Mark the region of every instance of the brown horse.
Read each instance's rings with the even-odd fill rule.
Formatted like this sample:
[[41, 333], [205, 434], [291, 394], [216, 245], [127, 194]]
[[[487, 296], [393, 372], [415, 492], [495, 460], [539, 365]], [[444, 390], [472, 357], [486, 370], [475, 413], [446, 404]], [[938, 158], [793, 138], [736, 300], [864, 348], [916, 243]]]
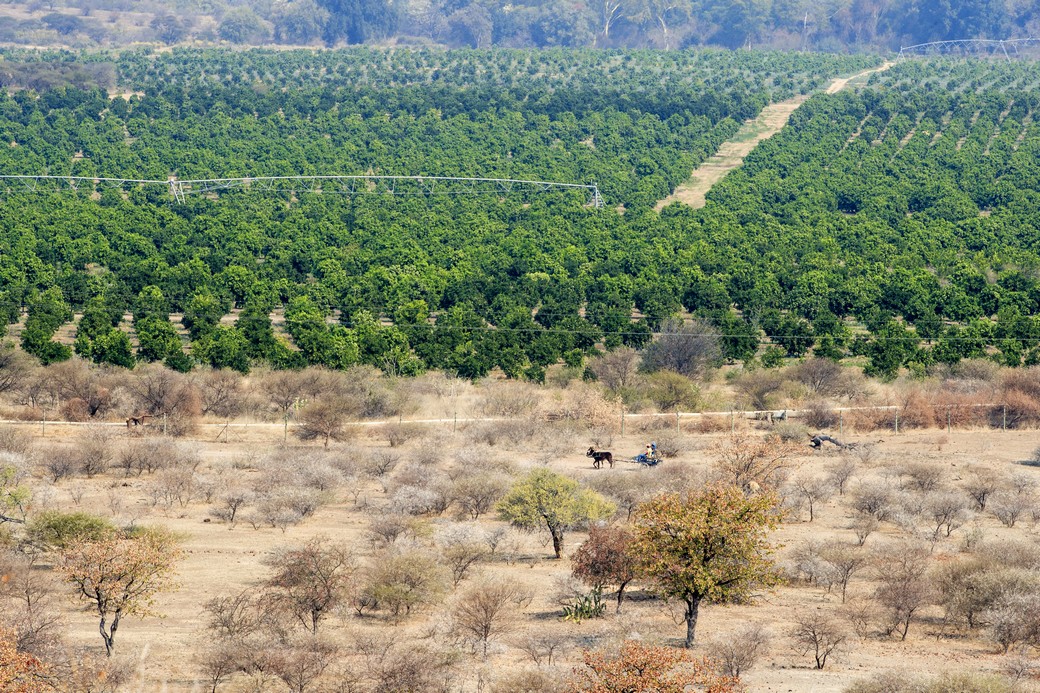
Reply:
[[614, 464], [612, 453], [609, 451], [597, 451], [590, 447], [586, 454], [587, 457], [591, 457], [593, 460], [593, 468], [597, 469], [601, 468], [603, 461], [609, 464], [610, 468], [613, 468]]

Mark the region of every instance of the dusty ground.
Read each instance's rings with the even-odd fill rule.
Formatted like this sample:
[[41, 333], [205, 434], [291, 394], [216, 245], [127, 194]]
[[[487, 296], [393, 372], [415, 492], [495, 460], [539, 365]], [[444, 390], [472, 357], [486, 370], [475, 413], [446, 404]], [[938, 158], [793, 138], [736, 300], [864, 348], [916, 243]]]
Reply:
[[[208, 517], [209, 505], [199, 502], [165, 511], [152, 506], [147, 493], [149, 476], [125, 479], [116, 471], [100, 477], [37, 484], [40, 506], [87, 510], [128, 522], [163, 524], [183, 535], [186, 556], [179, 568], [180, 589], [157, 598], [162, 619], [127, 619], [119, 632], [120, 648], [140, 659], [138, 691], [196, 691], [197, 655], [206, 645], [202, 604], [209, 599], [256, 583], [270, 570], [261, 562], [272, 550], [323, 534], [351, 543], [362, 557], [372, 552], [364, 533], [372, 511], [385, 501], [382, 489], [370, 481], [356, 506], [345, 492], [337, 492], [335, 502], [287, 532], [240, 523], [232, 529]], [[811, 669], [812, 659], [794, 650], [786, 635], [797, 614], [813, 608], [839, 614], [839, 597], [821, 588], [793, 585], [762, 595], [753, 605], [705, 607], [702, 611], [697, 635], [703, 642], [722, 637], [747, 622], [766, 623], [775, 636], [769, 652], [745, 678], [751, 691], [841, 691], [848, 683], [873, 672], [895, 669], [914, 673], [997, 669], [1002, 659], [981, 636], [938, 638], [940, 610], [931, 607], [911, 628], [907, 642], [874, 634], [855, 639], [822, 671]], [[626, 636], [675, 644], [684, 632], [671, 609], [635, 588], [623, 614], [576, 625], [562, 622], [551, 596], [554, 579], [569, 574], [569, 562], [551, 560], [551, 549], [540, 534], [513, 534], [498, 559], [481, 564], [478, 570], [487, 575], [511, 575], [537, 591], [516, 632], [556, 629], [571, 634], [575, 646], [565, 653], [561, 675], [579, 658], [581, 644], [609, 646]], [[871, 477], [895, 479], [891, 470], [911, 459], [942, 467], [949, 484], [956, 485], [971, 468], [982, 467], [1040, 477], [1040, 469], [1019, 465], [1038, 445], [1036, 431], [927, 431], [852, 436], [850, 440], [874, 445], [850, 485]], [[568, 439], [548, 466], [576, 478], [603, 475], [674, 474], [678, 468], [709, 468], [709, 446], [728, 434], [700, 435], [688, 432], [679, 437], [684, 451], [652, 471], [622, 461], [613, 469], [593, 471], [583, 453], [590, 440]], [[245, 461], [261, 456], [281, 443], [280, 428], [270, 425], [235, 431], [230, 443], [215, 442], [209, 431], [186, 444], [196, 446], [204, 458], [203, 473], [227, 470], [247, 476], [256, 474]], [[854, 514], [844, 497], [834, 496], [809, 524], [805, 511], [787, 521], [774, 535], [781, 560], [809, 538], [855, 538], [848, 528]], [[956, 553], [968, 531], [994, 539], [1011, 537], [1036, 542], [1037, 527], [1027, 519], [1008, 530], [990, 515], [981, 514], [936, 546], [936, 555]], [[419, 635], [443, 618], [442, 608], [431, 608], [397, 626], [373, 617], [358, 619], [348, 610], [332, 619], [331, 628], [339, 637], [361, 628]], [[462, 682], [465, 690], [476, 690], [476, 670], [493, 679], [503, 672], [532, 664], [504, 637], [493, 650], [490, 669], [467, 665]], [[462, 426], [453, 434], [450, 422], [429, 428], [427, 434], [398, 448], [405, 458], [433, 440], [448, 461], [455, 450], [476, 445]], [[518, 472], [541, 463], [545, 447], [534, 439], [525, 445], [487, 448], [486, 455], [514, 461]], [[66, 601], [69, 640], [100, 648], [94, 617]], [[794, 474], [820, 474], [839, 457], [837, 451], [812, 452], [807, 448]], [[387, 447], [376, 428], [369, 428], [362, 439], [332, 450], [333, 455]], [[637, 453], [651, 433], [614, 437], [612, 447], [619, 459]], [[906, 535], [906, 531], [886, 523], [866, 541], [868, 548]], [[868, 598], [874, 589], [870, 577], [862, 573], [850, 583], [850, 598]], [[83, 429], [49, 424], [46, 441], [73, 440]], [[579, 546], [583, 535], [575, 531], [567, 535], [567, 554]], [[123, 431], [111, 442], [114, 448], [125, 444]], [[38, 424], [23, 426], [38, 435]], [[243, 690], [241, 683], [220, 690]], [[316, 446], [308, 448], [315, 456], [322, 451]], [[435, 525], [450, 518], [430, 518]], [[484, 526], [498, 521], [480, 518]]]
[[[673, 194], [660, 201], [655, 208], [659, 211], [669, 204], [678, 201], [695, 208], [702, 208], [706, 203], [706, 196], [713, 186], [728, 173], [741, 165], [744, 159], [758, 143], [773, 136], [786, 125], [794, 111], [810, 97], [800, 95], [790, 99], [766, 106], [757, 117], [744, 123], [732, 139], [722, 144], [716, 154], [705, 161], [693, 172], [690, 179], [676, 188]], [[872, 73], [890, 68], [893, 63], [887, 61], [884, 65], [847, 77], [834, 79], [824, 91], [828, 94], [834, 94], [852, 84], [864, 83]]]

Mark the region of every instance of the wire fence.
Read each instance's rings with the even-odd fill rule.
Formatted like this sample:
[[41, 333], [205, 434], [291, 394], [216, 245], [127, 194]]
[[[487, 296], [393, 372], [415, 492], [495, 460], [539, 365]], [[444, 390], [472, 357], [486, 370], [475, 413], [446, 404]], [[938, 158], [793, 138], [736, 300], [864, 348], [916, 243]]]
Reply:
[[[944, 428], [949, 432], [957, 429], [980, 428], [1011, 430], [1035, 423], [1028, 413], [1002, 403], [940, 404], [923, 406], [893, 405], [758, 410], [736, 409], [694, 412], [638, 413], [619, 411], [613, 422], [601, 421], [623, 436], [651, 431], [673, 430], [677, 433], [735, 433], [752, 425], [767, 427], [789, 422], [820, 430], [839, 433], [890, 430], [897, 434], [911, 429]], [[374, 428], [395, 425], [449, 427], [453, 433], [472, 424], [480, 424], [575, 420], [570, 416], [550, 413], [545, 415], [505, 416], [453, 416], [349, 421], [343, 425], [360, 428]], [[125, 428], [130, 432], [158, 432], [164, 435], [171, 434], [167, 416], [156, 416], [153, 421], [139, 425], [120, 421], [69, 421], [48, 419], [44, 416], [37, 419], [0, 419], [0, 425], [39, 427], [41, 436], [46, 436], [48, 430], [62, 427]], [[196, 422], [191, 427], [195, 432], [216, 431], [215, 440], [230, 441], [230, 431], [277, 431], [283, 440], [303, 425], [287, 417], [283, 421], [265, 422], [250, 421]], [[205, 440], [213, 437], [204, 434], [195, 438]]]

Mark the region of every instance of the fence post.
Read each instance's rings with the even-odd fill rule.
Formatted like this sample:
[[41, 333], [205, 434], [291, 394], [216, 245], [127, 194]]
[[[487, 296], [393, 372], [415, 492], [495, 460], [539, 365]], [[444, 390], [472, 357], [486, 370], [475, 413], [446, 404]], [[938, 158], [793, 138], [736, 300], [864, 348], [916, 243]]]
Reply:
[[676, 415], [676, 431], [678, 435], [681, 432], [680, 429], [680, 414], [677, 410]]
[[897, 409], [895, 413], [894, 425], [894, 429], [896, 434], [900, 433], [899, 432], [899, 413]]
[[948, 434], [951, 433], [951, 408], [947, 406], [947, 430]]
[[732, 436], [735, 432], [735, 414], [733, 410], [731, 408], [731, 434]]
[[453, 414], [453, 431], [452, 429], [453, 434], [455, 434], [457, 430], [457, 409]]
[[1003, 405], [1002, 410], [1002, 430], [1006, 431], [1006, 418], [1007, 410], [1006, 405]]

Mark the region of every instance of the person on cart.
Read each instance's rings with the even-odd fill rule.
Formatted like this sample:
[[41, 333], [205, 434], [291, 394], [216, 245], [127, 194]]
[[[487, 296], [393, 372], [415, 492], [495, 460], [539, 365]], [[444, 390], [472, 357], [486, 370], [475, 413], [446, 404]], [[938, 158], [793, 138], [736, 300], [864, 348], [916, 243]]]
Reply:
[[656, 466], [660, 461], [655, 441], [646, 445], [644, 453], [639, 455], [634, 459], [638, 463], [647, 466]]

